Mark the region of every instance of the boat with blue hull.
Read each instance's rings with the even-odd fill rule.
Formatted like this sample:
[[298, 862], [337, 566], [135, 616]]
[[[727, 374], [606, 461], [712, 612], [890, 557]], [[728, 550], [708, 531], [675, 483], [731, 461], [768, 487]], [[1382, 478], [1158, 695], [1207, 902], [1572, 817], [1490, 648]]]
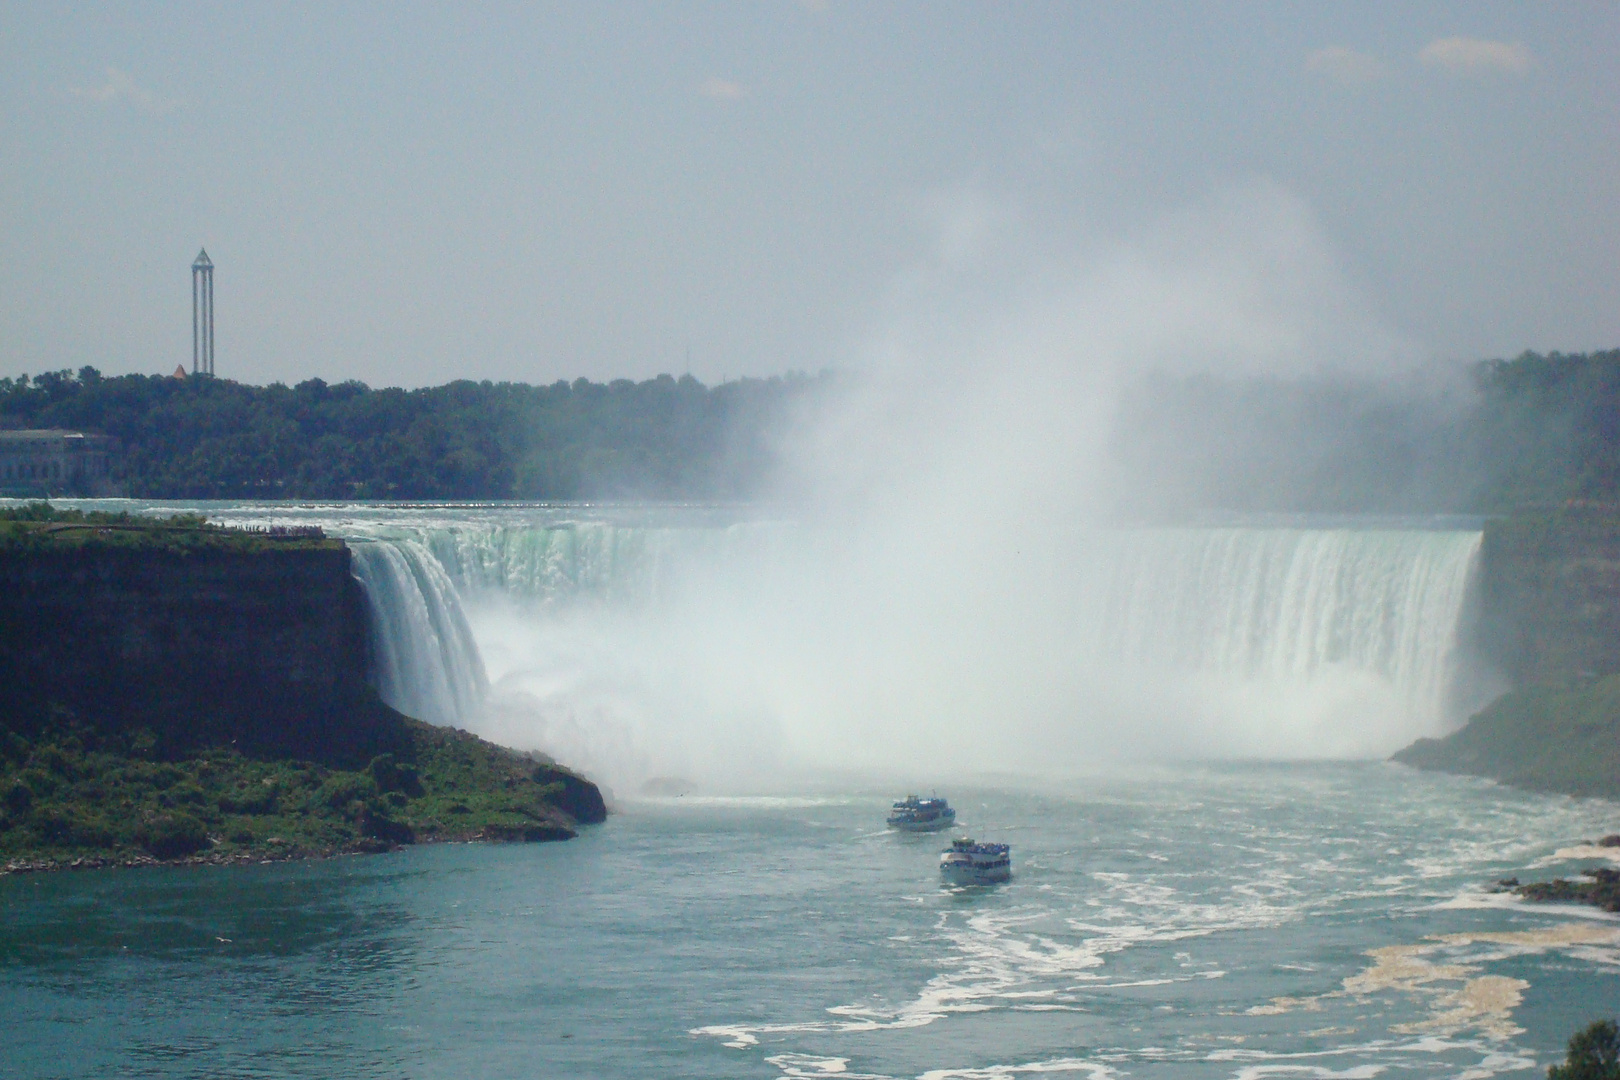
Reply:
[[937, 797], [921, 798], [915, 795], [908, 795], [905, 799], [895, 802], [887, 819], [888, 826], [903, 831], [921, 832], [942, 830], [952, 827], [956, 820], [956, 812], [945, 799]]
[[970, 838], [958, 838], [941, 854], [940, 867], [942, 877], [948, 885], [982, 885], [1004, 882], [1010, 879], [1010, 845], [1001, 843], [978, 843]]

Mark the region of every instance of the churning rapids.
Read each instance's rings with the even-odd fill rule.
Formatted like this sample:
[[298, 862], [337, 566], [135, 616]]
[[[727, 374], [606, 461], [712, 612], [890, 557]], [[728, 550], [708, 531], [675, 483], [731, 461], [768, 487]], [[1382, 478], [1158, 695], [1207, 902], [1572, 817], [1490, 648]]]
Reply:
[[[997, 536], [985, 578], [964, 580], [828, 528], [708, 508], [204, 506], [217, 521], [317, 523], [350, 540], [372, 613], [378, 690], [401, 710], [552, 755], [608, 783], [616, 814], [569, 844], [424, 847], [385, 857], [233, 869], [195, 868], [0, 879], [0, 1007], [7, 1019], [0, 1074], [24, 1077], [813, 1077], [989, 1080], [1027, 1075], [1224, 1077], [1531, 1076], [1556, 1057], [1571, 1030], [1620, 1005], [1620, 921], [1592, 910], [1529, 906], [1485, 888], [1504, 874], [1569, 872], [1595, 855], [1580, 842], [1620, 827], [1615, 804], [1510, 791], [1482, 781], [1417, 773], [1376, 760], [1411, 739], [1453, 727], [1490, 679], [1468, 663], [1469, 594], [1479, 532], [1438, 522], [1300, 522]], [[881, 825], [889, 798], [938, 780], [966, 831], [1013, 844], [1015, 879], [996, 889], [942, 889], [935, 867], [938, 838], [891, 835]]]

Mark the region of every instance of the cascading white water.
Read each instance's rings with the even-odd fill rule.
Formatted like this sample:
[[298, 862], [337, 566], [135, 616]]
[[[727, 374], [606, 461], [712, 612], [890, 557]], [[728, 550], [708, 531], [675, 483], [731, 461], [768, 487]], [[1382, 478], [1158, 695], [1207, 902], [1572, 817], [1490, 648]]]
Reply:
[[548, 526], [519, 528], [483, 525], [450, 529], [428, 529], [418, 534], [464, 594], [505, 594], [550, 607], [581, 602], [637, 606], [664, 596], [684, 570], [717, 559], [766, 555], [785, 527], [776, 523], [734, 523], [719, 527], [650, 527], [595, 521], [570, 521]]
[[[356, 545], [356, 567], [374, 598], [380, 683], [388, 700], [431, 719], [494, 724], [511, 740], [528, 724], [535, 739], [585, 762], [600, 752], [659, 768], [661, 724], [702, 730], [708, 715], [754, 711], [767, 726], [798, 711], [798, 725], [829, 709], [847, 715], [854, 698], [824, 689], [842, 679], [851, 655], [817, 651], [829, 632], [848, 636], [822, 614], [796, 618], [794, 604], [807, 602], [836, 534], [760, 522], [701, 527], [580, 520], [499, 523], [438, 520], [349, 530], [373, 539]], [[1071, 555], [1055, 561], [1048, 591], [1064, 614], [1053, 624], [1046, 609], [1022, 630], [1077, 672], [1067, 710], [1107, 730], [1110, 716], [1136, 715], [1131, 734], [1111, 736], [1115, 752], [1364, 755], [1449, 728], [1448, 694], [1457, 675], [1459, 627], [1479, 533], [1415, 528], [1232, 528], [1103, 529], [1076, 537]], [[823, 696], [807, 710], [771, 688], [732, 693], [766, 667]], [[499, 723], [477, 710], [485, 679], [462, 603], [503, 688]], [[847, 629], [884, 635], [900, 621]], [[1152, 734], [1191, 724], [1186, 739]], [[1007, 677], [1040, 678], [1050, 667]]]
[[1476, 532], [1408, 529], [1168, 528], [1113, 533], [1092, 573], [1082, 573], [1075, 610], [1083, 649], [1136, 666], [1206, 674], [1253, 683], [1306, 684], [1328, 670], [1357, 673], [1386, 682], [1416, 728], [1427, 732], [1443, 726], [1458, 662], [1459, 622], [1481, 534]]
[[374, 675], [381, 698], [402, 713], [435, 723], [463, 726], [474, 717], [488, 686], [480, 653], [450, 578], [433, 554], [415, 539], [357, 539], [351, 543], [354, 573], [365, 591], [371, 615]]
[[917, 536], [758, 520], [718, 508], [316, 508], [270, 521], [319, 524], [352, 541], [356, 569], [372, 606], [377, 684], [385, 699], [411, 715], [470, 728], [512, 745], [549, 751], [629, 791], [648, 776], [671, 773], [723, 783], [801, 763], [913, 769], [1086, 768], [1120, 756], [1381, 756], [1463, 719], [1449, 695], [1458, 674], [1461, 632], [1479, 531], [1408, 523], [1114, 529], [1060, 533], [1011, 528], [959, 569], [948, 546], [916, 551]]

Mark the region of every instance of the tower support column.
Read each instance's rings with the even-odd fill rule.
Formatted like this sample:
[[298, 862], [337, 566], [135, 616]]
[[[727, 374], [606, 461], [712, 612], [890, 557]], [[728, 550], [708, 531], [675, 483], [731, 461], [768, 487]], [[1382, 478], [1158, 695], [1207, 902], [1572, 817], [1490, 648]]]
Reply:
[[193, 309], [193, 375], [214, 375], [214, 316], [213, 265], [204, 248], [192, 265]]

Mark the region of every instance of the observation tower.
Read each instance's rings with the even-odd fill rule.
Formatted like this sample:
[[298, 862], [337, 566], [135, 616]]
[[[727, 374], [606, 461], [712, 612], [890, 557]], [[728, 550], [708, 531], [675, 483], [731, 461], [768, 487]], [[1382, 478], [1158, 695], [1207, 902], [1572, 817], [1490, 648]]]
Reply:
[[203, 248], [192, 265], [193, 309], [193, 375], [214, 375], [214, 309], [213, 264]]

